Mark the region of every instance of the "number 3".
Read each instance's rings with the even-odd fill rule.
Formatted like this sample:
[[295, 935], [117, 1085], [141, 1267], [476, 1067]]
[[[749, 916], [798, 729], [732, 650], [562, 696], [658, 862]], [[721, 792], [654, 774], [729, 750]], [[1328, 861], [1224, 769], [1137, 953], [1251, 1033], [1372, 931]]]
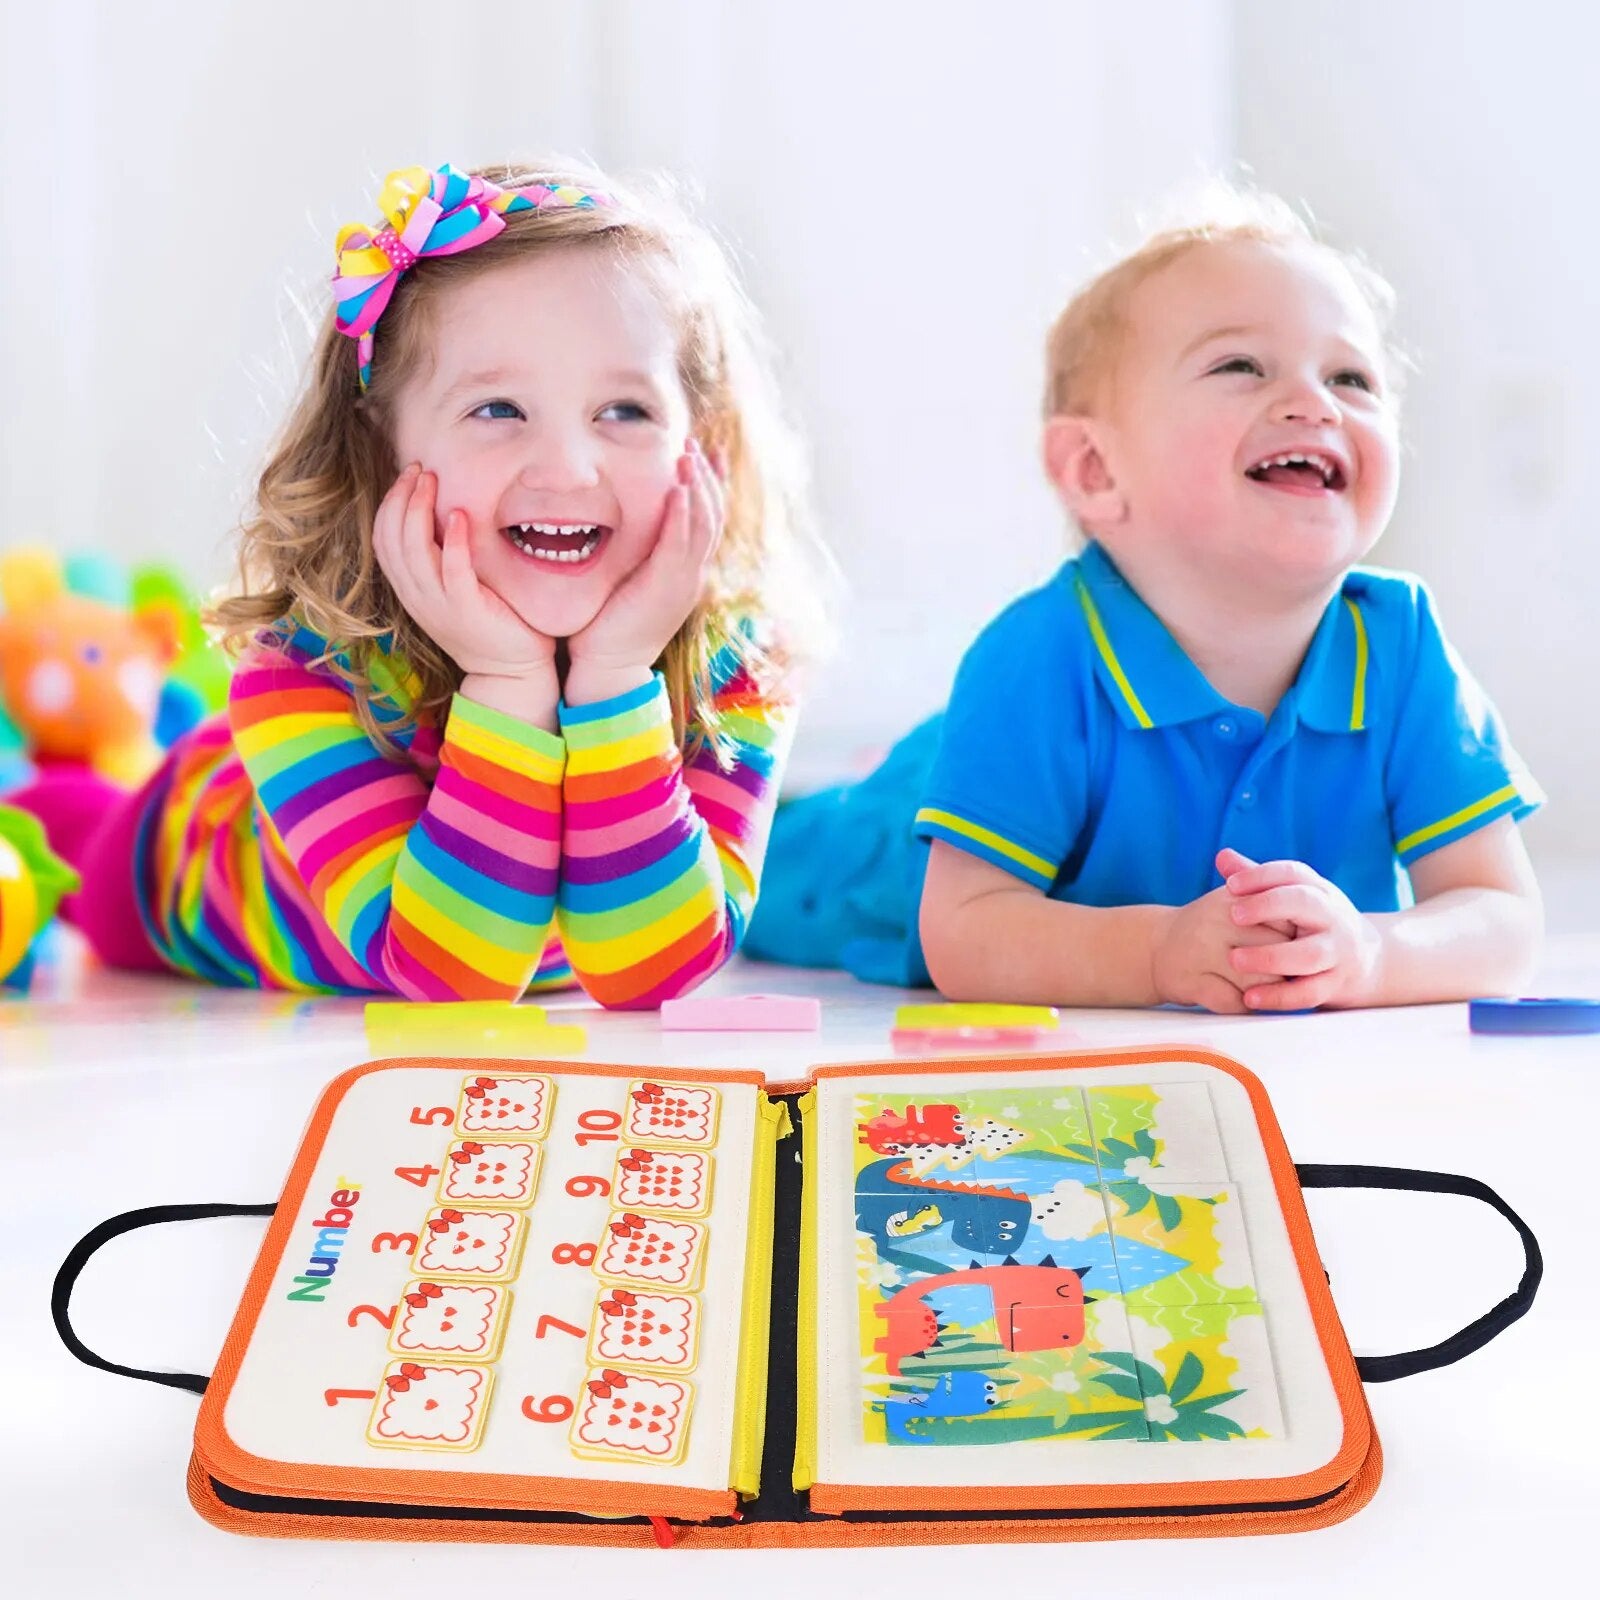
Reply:
[[[373, 1238], [371, 1248], [374, 1253], [379, 1253], [384, 1250], [402, 1250], [409, 1253], [415, 1250], [418, 1242], [418, 1235], [411, 1233], [397, 1234], [386, 1232], [377, 1235]], [[383, 1241], [390, 1241], [386, 1245]]]

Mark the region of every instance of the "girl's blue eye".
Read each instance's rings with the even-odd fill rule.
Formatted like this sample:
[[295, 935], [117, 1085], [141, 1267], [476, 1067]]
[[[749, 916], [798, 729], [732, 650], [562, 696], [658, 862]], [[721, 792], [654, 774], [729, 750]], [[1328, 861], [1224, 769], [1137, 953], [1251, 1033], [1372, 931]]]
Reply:
[[602, 409], [598, 415], [600, 420], [623, 421], [649, 420], [649, 413], [644, 407], [632, 402], [615, 402]]
[[471, 415], [475, 417], [482, 417], [486, 420], [514, 420], [521, 419], [523, 414], [520, 408], [511, 402], [503, 400], [491, 400], [474, 409]]
[[1211, 369], [1212, 374], [1246, 371], [1256, 375], [1263, 375], [1263, 370], [1258, 362], [1253, 358], [1238, 356], [1230, 358]]
[[1363, 372], [1357, 369], [1349, 369], [1335, 374], [1330, 381], [1337, 384], [1350, 383], [1368, 392], [1374, 392], [1375, 386], [1369, 377]]

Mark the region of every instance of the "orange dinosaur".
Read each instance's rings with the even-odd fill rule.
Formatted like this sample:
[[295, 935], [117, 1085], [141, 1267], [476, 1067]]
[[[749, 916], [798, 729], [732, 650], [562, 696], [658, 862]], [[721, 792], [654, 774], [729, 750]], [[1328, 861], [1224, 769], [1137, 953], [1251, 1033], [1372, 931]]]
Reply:
[[917, 1279], [874, 1308], [886, 1325], [884, 1337], [874, 1342], [874, 1351], [885, 1355], [888, 1375], [899, 1376], [904, 1357], [921, 1355], [937, 1343], [940, 1324], [923, 1297], [943, 1288], [982, 1287], [992, 1295], [998, 1340], [1007, 1351], [1022, 1352], [1073, 1346], [1081, 1342], [1085, 1335], [1083, 1278], [1090, 1268], [1061, 1268], [1048, 1255], [1038, 1265], [1023, 1265], [1010, 1256], [999, 1266], [981, 1266]]

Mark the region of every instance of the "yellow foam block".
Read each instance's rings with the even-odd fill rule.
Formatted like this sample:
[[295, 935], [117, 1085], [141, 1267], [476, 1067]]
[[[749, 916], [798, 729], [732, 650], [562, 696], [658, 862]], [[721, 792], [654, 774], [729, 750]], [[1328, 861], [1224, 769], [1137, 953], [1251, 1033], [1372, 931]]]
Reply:
[[965, 1028], [1016, 1028], [1053, 1029], [1059, 1026], [1059, 1015], [1056, 1007], [986, 1003], [938, 1004], [908, 1005], [896, 1008], [896, 1029], [931, 1030]]
[[582, 1055], [586, 1048], [586, 1031], [582, 1026], [550, 1024], [544, 1007], [503, 1002], [457, 1002], [435, 1003], [373, 1002], [364, 1008], [368, 1049], [375, 1054], [455, 1054], [508, 1059]]

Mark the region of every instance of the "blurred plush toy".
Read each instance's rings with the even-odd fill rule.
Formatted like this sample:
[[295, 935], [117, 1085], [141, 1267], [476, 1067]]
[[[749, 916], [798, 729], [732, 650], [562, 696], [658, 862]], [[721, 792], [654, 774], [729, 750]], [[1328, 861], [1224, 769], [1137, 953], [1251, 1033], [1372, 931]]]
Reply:
[[0, 986], [26, 990], [33, 962], [32, 948], [36, 937], [53, 918], [61, 897], [79, 887], [78, 876], [49, 850], [42, 826], [31, 814], [0, 804]]
[[32, 769], [26, 758], [24, 738], [5, 712], [4, 705], [0, 702], [0, 795], [18, 786], [32, 776]]
[[[10, 764], [24, 757], [42, 772], [61, 766], [87, 768], [117, 785], [134, 786], [154, 768], [161, 749], [221, 702], [226, 689], [227, 663], [209, 644], [179, 580], [158, 568], [145, 569], [128, 579], [102, 557], [75, 557], [64, 564], [50, 551], [19, 548], [0, 559], [0, 706], [15, 731]], [[0, 736], [0, 769], [6, 766], [5, 739]], [[1, 769], [0, 789], [14, 787], [17, 775], [8, 783]]]

